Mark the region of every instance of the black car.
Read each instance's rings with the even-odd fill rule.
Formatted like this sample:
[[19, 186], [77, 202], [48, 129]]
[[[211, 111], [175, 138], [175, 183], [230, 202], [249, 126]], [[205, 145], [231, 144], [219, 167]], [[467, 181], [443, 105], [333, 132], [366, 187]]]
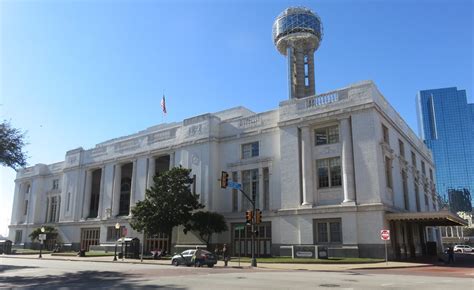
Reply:
[[[189, 266], [193, 265], [192, 257], [193, 257], [196, 251], [196, 249], [191, 249], [193, 250], [186, 250], [179, 254], [174, 255], [171, 260], [172, 265], [178, 266], [180, 265], [184, 265]], [[197, 259], [196, 266], [201, 267], [199, 266], [206, 265], [211, 268], [217, 263], [217, 259], [215, 255], [208, 251], [204, 250], [199, 250], [201, 251], [201, 255]]]

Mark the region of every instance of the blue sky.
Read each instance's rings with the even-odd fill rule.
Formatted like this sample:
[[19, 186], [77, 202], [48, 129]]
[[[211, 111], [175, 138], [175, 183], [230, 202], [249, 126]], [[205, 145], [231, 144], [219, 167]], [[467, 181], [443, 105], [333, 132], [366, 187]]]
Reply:
[[[324, 25], [324, 39], [315, 56], [316, 88], [318, 93], [333, 90], [361, 80], [371, 79], [416, 132], [415, 94], [418, 90], [454, 86], [467, 90], [469, 102], [473, 102], [473, 4], [470, 0], [420, 1], [329, 1], [33, 1], [17, 1], [5, 0], [0, 2], [0, 117], [11, 121], [12, 125], [27, 131], [29, 165], [63, 161], [66, 151], [77, 147], [90, 148], [103, 141], [132, 133], [163, 122], [160, 107], [163, 90], [167, 98], [168, 115], [164, 122], [179, 121], [187, 117], [241, 105], [258, 112], [276, 108], [279, 102], [287, 98], [286, 59], [276, 51], [271, 38], [272, 23], [280, 12], [290, 6], [307, 6], [318, 13]], [[0, 168], [0, 234], [6, 234], [11, 212], [15, 173], [12, 169]]]

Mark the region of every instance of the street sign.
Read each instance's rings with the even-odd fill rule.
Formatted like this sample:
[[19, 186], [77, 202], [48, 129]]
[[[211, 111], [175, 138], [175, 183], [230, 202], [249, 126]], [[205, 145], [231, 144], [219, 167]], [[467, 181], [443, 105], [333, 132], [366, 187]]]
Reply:
[[41, 241], [46, 240], [46, 234], [39, 234], [39, 240]]
[[237, 230], [244, 230], [245, 229], [245, 225], [237, 225], [237, 227], [236, 225], [234, 229]]
[[384, 240], [390, 240], [390, 231], [388, 230], [381, 230], [380, 235], [381, 239]]
[[228, 187], [230, 187], [234, 189], [240, 190], [242, 186], [241, 184], [236, 182], [230, 181], [228, 181]]

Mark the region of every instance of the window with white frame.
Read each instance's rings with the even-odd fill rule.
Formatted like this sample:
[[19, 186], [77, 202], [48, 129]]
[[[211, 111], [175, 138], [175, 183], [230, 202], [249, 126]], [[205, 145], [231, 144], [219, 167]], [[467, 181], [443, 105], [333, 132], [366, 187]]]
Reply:
[[57, 190], [59, 187], [59, 179], [54, 179], [53, 182], [52, 190], [53, 188], [53, 190]]
[[[251, 169], [253, 170], [248, 170], [242, 171], [242, 183], [243, 191], [247, 193], [250, 198], [255, 194], [255, 198], [256, 208], [259, 208], [259, 178], [258, 169]], [[247, 210], [251, 208], [250, 202], [242, 195], [242, 209], [243, 211]]]
[[339, 141], [339, 129], [338, 125], [334, 125], [334, 126], [327, 127], [315, 129], [315, 144], [316, 146], [321, 145], [338, 143]]
[[49, 217], [48, 221], [51, 222], [55, 222], [56, 220], [57, 211], [58, 205], [58, 200], [57, 196], [53, 196], [52, 198], [51, 196], [51, 204], [50, 208]]
[[24, 215], [27, 215], [28, 209], [28, 200], [25, 200], [24, 203], [24, 211], [23, 209]]
[[403, 141], [399, 139], [399, 146], [400, 156], [404, 158], [405, 158], [405, 148], [404, 143]]
[[318, 177], [318, 188], [327, 188], [332, 187], [341, 186], [342, 184], [341, 168], [340, 157], [331, 158], [318, 160], [317, 159]]
[[22, 241], [22, 235], [23, 231], [21, 230], [16, 230], [15, 233], [15, 240], [14, 238], [15, 244], [20, 244]]
[[313, 226], [314, 240], [315, 244], [331, 244], [329, 243], [337, 244], [342, 243], [342, 232], [341, 221], [340, 217], [335, 219], [317, 219], [313, 220]]
[[254, 142], [250, 143], [244, 144], [241, 146], [241, 153], [242, 159], [245, 159], [259, 156], [259, 142]]

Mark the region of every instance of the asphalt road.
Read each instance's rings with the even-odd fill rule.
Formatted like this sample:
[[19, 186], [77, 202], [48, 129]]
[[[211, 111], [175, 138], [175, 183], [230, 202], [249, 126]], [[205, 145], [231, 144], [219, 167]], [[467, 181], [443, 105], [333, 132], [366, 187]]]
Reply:
[[82, 288], [178, 289], [310, 289], [457, 289], [474, 289], [474, 276], [464, 278], [454, 277], [443, 277], [441, 272], [438, 276], [412, 275], [408, 273], [401, 276], [400, 273], [392, 274], [387, 270], [378, 272], [360, 271], [332, 272], [317, 271], [279, 270], [224, 268], [200, 268], [176, 267], [161, 265], [113, 263], [28, 259], [0, 258], [0, 287], [14, 288], [18, 287], [31, 289]]

